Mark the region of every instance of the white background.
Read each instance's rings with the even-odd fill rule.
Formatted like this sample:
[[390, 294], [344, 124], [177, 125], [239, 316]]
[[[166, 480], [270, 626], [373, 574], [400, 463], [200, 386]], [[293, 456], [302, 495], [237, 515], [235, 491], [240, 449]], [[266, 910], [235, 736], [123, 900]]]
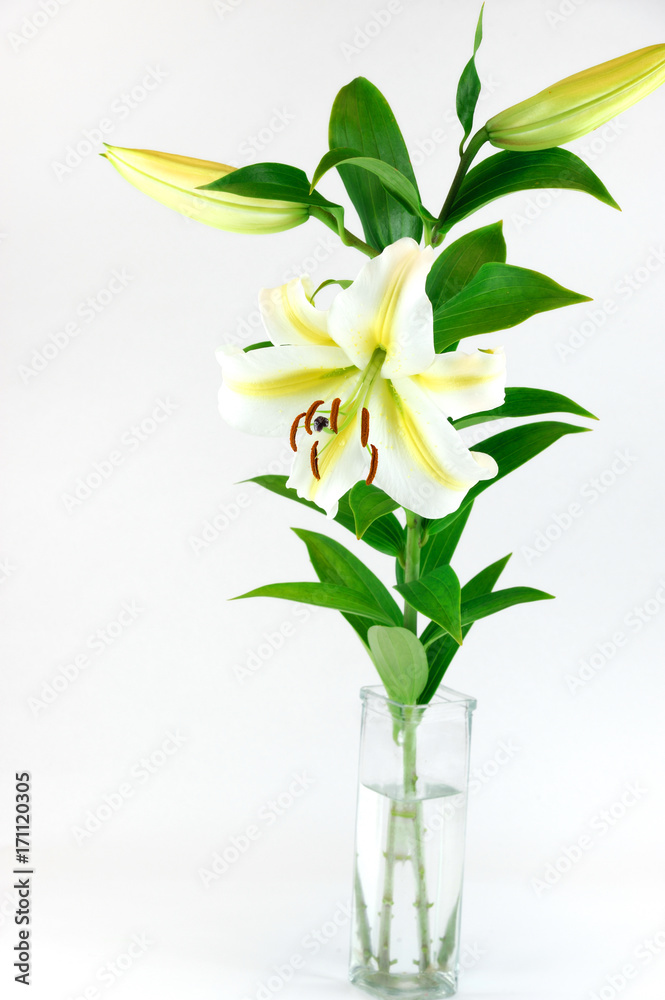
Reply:
[[[270, 996], [338, 998], [355, 992], [345, 983], [360, 685], [374, 681], [373, 669], [347, 624], [330, 611], [305, 614], [282, 602], [227, 603], [227, 598], [265, 582], [314, 578], [292, 525], [328, 530], [390, 580], [391, 562], [313, 513], [238, 482], [265, 470], [287, 472], [285, 442], [244, 437], [222, 425], [216, 411], [216, 346], [258, 339], [256, 292], [308, 267], [316, 279], [354, 276], [363, 260], [316, 223], [265, 239], [226, 234], [186, 220], [136, 192], [96, 155], [102, 118], [113, 144], [160, 149], [243, 165], [255, 158], [292, 162], [311, 172], [326, 147], [328, 110], [338, 89], [359, 73], [376, 83], [392, 104], [413, 157], [425, 202], [436, 211], [454, 170], [459, 132], [452, 115], [457, 78], [470, 53], [478, 4], [428, 0], [393, 4], [389, 24], [375, 30], [383, 0], [228, 0], [97, 0], [5, 0], [0, 15], [4, 205], [0, 225], [4, 296], [2, 566], [4, 633], [0, 967], [3, 995], [25, 995], [13, 981], [13, 775], [31, 770], [34, 790], [34, 998], [249, 1000], [298, 953], [306, 965]], [[457, 232], [504, 218], [510, 262], [543, 271], [596, 301], [545, 315], [484, 343], [505, 343], [511, 384], [545, 387], [568, 394], [602, 417], [592, 434], [570, 437], [484, 495], [471, 520], [455, 566], [463, 579], [512, 550], [504, 584], [546, 588], [559, 600], [515, 609], [477, 626], [448, 675], [448, 683], [479, 698], [472, 756], [483, 786], [471, 802], [464, 929], [464, 998], [662, 996], [665, 951], [648, 964], [634, 955], [642, 943], [663, 933], [663, 602], [665, 576], [662, 457], [664, 268], [662, 162], [665, 93], [659, 92], [574, 148], [598, 172], [624, 210], [621, 214], [579, 193], [515, 195], [486, 209]], [[659, 0], [564, 0], [503, 0], [489, 0], [478, 70], [486, 86], [478, 121], [579, 69], [665, 38], [665, 15]], [[252, 823], [261, 829], [250, 850], [206, 888], [199, 873]], [[118, 449], [123, 462], [79, 504], [66, 503], [81, 480]], [[534, 884], [586, 833], [593, 846], [546, 891]], [[634, 782], [645, 790], [628, 809], [617, 805]], [[282, 793], [289, 807], [271, 824], [269, 803]], [[597, 816], [612, 807], [618, 819], [603, 837]], [[117, 270], [126, 282], [109, 303], [105, 290]], [[134, 431], [162, 402], [169, 417]], [[289, 802], [288, 788], [299, 773], [309, 787]], [[332, 174], [322, 189], [334, 199], [345, 195]], [[502, 742], [514, 748], [509, 763], [493, 763]], [[637, 974], [621, 991], [620, 969], [628, 962]], [[571, 683], [593, 656], [584, 684]], [[109, 819], [104, 797], [122, 803]], [[312, 931], [328, 940], [314, 955]], [[271, 130], [276, 111], [288, 124]], [[559, 517], [576, 502], [575, 520]], [[248, 142], [260, 133], [260, 155]]]

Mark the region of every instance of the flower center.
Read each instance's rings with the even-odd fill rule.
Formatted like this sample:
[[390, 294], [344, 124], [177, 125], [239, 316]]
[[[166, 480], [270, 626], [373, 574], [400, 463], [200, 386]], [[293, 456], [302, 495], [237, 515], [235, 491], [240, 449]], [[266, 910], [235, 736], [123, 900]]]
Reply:
[[336, 397], [331, 401], [329, 409], [325, 408], [325, 400], [321, 399], [314, 400], [307, 410], [297, 415], [292, 424], [290, 434], [290, 445], [294, 452], [298, 450], [297, 435], [301, 419], [307, 435], [326, 433], [327, 440], [319, 451], [319, 438], [312, 445], [310, 451], [310, 462], [312, 473], [317, 480], [321, 478], [319, 468], [319, 459], [325, 448], [332, 444], [334, 437], [350, 425], [360, 410], [360, 432], [361, 446], [370, 453], [370, 465], [366, 482], [370, 485], [375, 477], [378, 465], [378, 450], [373, 444], [369, 444], [370, 420], [370, 412], [367, 406], [373, 385], [379, 375], [386, 356], [385, 348], [377, 347], [365, 369], [361, 372], [348, 399], [344, 402], [341, 397]]

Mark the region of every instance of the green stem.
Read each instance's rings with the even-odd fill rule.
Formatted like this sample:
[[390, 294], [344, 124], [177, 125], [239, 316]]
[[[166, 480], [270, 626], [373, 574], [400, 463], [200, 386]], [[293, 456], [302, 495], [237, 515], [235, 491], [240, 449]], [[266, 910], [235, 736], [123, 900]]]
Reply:
[[[403, 746], [404, 798], [412, 803], [411, 856], [416, 886], [415, 904], [418, 916], [419, 946], [418, 966], [420, 971], [424, 971], [430, 967], [430, 944], [429, 911], [423, 843], [422, 805], [417, 798], [416, 740], [418, 719], [411, 710], [407, 709]], [[418, 579], [420, 574], [420, 562], [423, 534], [422, 517], [407, 510], [406, 515], [407, 536], [406, 543], [405, 581], [410, 582]], [[417, 634], [417, 611], [405, 602], [404, 626]]]
[[427, 887], [423, 838], [422, 804], [417, 798], [416, 740], [418, 719], [413, 717], [413, 713], [409, 711], [405, 730], [403, 755], [405, 800], [412, 802], [412, 843], [411, 856], [416, 886], [415, 906], [418, 914], [418, 925], [419, 947], [418, 963], [419, 971], [426, 971], [430, 966], [430, 939], [429, 906], [427, 898]]
[[340, 226], [334, 216], [322, 208], [310, 208], [310, 215], [316, 218], [327, 226], [338, 235], [344, 245], [357, 249], [372, 258], [379, 255], [379, 251], [374, 248], [356, 236], [343, 226]]
[[[420, 562], [422, 523], [422, 519], [411, 511], [405, 510], [407, 533], [405, 552], [405, 582], [411, 582], [419, 579], [420, 569]], [[405, 601], [404, 614], [404, 627], [417, 634], [417, 611]]]
[[439, 241], [439, 233], [450, 213], [462, 183], [473, 160], [484, 143], [489, 139], [485, 127], [484, 127], [471, 138], [464, 153], [462, 153], [458, 169], [431, 235], [432, 245], [436, 246]]
[[400, 804], [391, 799], [386, 842], [384, 884], [379, 929], [378, 966], [380, 972], [389, 973], [391, 964], [391, 928], [393, 915], [395, 862], [396, 826], [397, 812]]

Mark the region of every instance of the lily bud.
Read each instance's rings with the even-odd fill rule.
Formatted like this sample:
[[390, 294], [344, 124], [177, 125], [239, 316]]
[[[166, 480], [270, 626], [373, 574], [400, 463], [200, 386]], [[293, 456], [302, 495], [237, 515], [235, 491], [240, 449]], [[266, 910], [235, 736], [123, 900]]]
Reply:
[[486, 128], [490, 143], [499, 148], [516, 151], [535, 151], [558, 146], [572, 141], [598, 128], [652, 92], [665, 81], [665, 45], [660, 44], [641, 49], [591, 68], [564, 79], [532, 97], [499, 113], [487, 123]]
[[104, 155], [125, 179], [147, 195], [188, 217], [226, 231], [251, 234], [275, 233], [295, 227], [306, 221], [309, 216], [308, 207], [304, 204], [268, 199], [251, 198], [224, 192], [197, 189], [231, 172], [236, 168], [220, 163], [149, 150], [120, 148], [107, 145]]

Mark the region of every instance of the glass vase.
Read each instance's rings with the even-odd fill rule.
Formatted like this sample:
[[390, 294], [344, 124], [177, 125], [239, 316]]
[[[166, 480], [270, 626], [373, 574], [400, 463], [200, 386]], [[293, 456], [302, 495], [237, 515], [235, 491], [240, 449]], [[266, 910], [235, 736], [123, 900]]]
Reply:
[[357, 986], [377, 997], [432, 998], [452, 996], [457, 990], [471, 720], [476, 701], [442, 686], [428, 705], [406, 706], [388, 699], [382, 687], [366, 687], [361, 690], [363, 706], [358, 789], [350, 980]]

